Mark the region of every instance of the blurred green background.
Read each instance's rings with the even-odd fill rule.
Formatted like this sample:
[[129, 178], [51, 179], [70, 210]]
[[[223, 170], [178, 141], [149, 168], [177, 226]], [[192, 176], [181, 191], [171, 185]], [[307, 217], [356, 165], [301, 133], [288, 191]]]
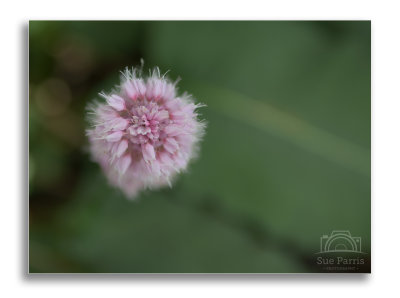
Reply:
[[[369, 271], [370, 253], [370, 165], [371, 77], [370, 22], [252, 22], [234, 22], [170, 21], [166, 22], [30, 21], [29, 28], [29, 268], [30, 272], [221, 272], [321, 272], [315, 261], [315, 254], [320, 248], [320, 237], [334, 230], [350, 230], [353, 236], [362, 236], [362, 250], [369, 263], [360, 271]], [[177, 181], [173, 188], [145, 192], [135, 201], [128, 201], [120, 191], [110, 187], [96, 164], [92, 163], [86, 150], [85, 125], [85, 106], [103, 90], [108, 91], [119, 82], [119, 70], [140, 64], [141, 57], [145, 62], [145, 69], [158, 66], [174, 80], [180, 76], [179, 91], [187, 91], [208, 107], [201, 109], [202, 118], [208, 122], [207, 133], [201, 145], [201, 155]]]

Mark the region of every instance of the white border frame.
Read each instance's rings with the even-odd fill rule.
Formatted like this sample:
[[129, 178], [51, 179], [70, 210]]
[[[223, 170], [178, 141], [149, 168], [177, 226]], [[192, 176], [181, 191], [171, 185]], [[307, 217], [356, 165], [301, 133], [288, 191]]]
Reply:
[[[297, 296], [336, 297], [340, 295], [373, 297], [386, 293], [400, 293], [397, 283], [400, 266], [400, 258], [395, 254], [400, 245], [398, 236], [400, 203], [399, 178], [400, 163], [399, 120], [400, 101], [399, 86], [400, 52], [398, 7], [396, 1], [352, 1], [348, 0], [324, 1], [318, 0], [294, 1], [219, 1], [213, 0], [193, 1], [125, 1], [115, 0], [102, 4], [91, 1], [17, 1], [3, 3], [0, 28], [2, 40], [1, 58], [2, 106], [1, 124], [2, 129], [1, 164], [2, 197], [1, 234], [1, 291], [4, 297], [51, 297], [55, 295], [68, 298], [72, 295], [108, 297], [129, 294], [151, 296], [165, 296], [202, 297], [206, 295], [219, 296], [250, 297], [260, 294], [271, 296]], [[27, 277], [25, 262], [26, 211], [24, 207], [26, 198], [27, 107], [26, 103], [27, 69], [26, 31], [28, 19], [197, 19], [322, 20], [372, 20], [372, 228], [372, 275], [343, 274], [321, 275], [241, 275], [219, 276], [207, 275], [129, 276], [111, 276], [58, 275], [35, 278]]]

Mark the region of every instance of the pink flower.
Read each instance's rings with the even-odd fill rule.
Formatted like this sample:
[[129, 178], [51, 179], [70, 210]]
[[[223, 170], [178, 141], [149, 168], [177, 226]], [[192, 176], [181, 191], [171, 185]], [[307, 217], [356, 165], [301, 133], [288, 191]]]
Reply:
[[91, 126], [87, 131], [90, 144], [90, 149], [93, 159], [99, 163], [111, 184], [120, 188], [127, 196], [134, 198], [140, 190], [148, 188], [152, 189], [171, 184], [174, 177], [180, 172], [185, 170], [190, 160], [196, 155], [198, 143], [204, 132], [205, 124], [198, 120], [196, 109], [202, 105], [193, 103], [191, 96], [185, 93], [181, 97], [177, 95], [176, 84], [160, 74], [159, 68], [155, 68], [147, 78], [142, 76], [141, 69], [126, 70], [121, 77], [121, 84], [110, 94], [100, 93], [106, 102], [97, 102], [89, 107], [91, 113], [90, 122]]

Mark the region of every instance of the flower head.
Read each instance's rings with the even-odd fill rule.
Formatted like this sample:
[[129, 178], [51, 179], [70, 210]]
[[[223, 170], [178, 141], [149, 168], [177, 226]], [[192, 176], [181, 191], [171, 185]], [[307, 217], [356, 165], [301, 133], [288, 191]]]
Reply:
[[141, 190], [148, 188], [156, 188], [171, 184], [174, 177], [180, 172], [186, 169], [189, 162], [196, 154], [197, 145], [204, 132], [205, 124], [199, 121], [196, 110], [200, 105], [194, 103], [192, 97], [185, 93], [181, 96], [177, 95], [176, 83], [171, 82], [165, 75], [161, 75], [159, 69], [155, 68], [148, 77], [143, 77], [141, 69], [126, 70], [121, 77], [121, 85], [109, 94], [102, 93], [100, 94], [106, 101], [93, 103], [89, 108], [91, 116], [89, 120], [91, 125], [87, 132], [90, 144], [90, 149], [93, 159], [98, 162], [111, 184], [120, 188], [128, 196], [132, 198]]

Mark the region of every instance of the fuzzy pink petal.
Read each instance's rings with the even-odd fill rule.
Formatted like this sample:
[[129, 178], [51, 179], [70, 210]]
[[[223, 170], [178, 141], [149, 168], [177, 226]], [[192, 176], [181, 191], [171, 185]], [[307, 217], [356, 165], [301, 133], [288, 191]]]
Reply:
[[125, 102], [123, 98], [117, 95], [114, 94], [110, 96], [107, 99], [108, 104], [116, 110], [119, 111], [121, 111], [125, 109]]
[[119, 162], [119, 167], [120, 173], [121, 175], [125, 174], [125, 173], [129, 167], [132, 161], [132, 160], [130, 155], [126, 155], [122, 157]]
[[114, 132], [106, 136], [106, 140], [109, 142], [117, 142], [122, 138], [123, 134], [123, 132], [121, 131], [118, 131]]
[[119, 118], [114, 119], [113, 124], [113, 130], [122, 130], [126, 129], [129, 124], [129, 121], [126, 119], [118, 117]]
[[146, 143], [142, 148], [143, 158], [147, 161], [155, 160], [155, 152], [154, 148], [150, 143]]
[[176, 152], [179, 148], [179, 144], [177, 142], [174, 138], [167, 138], [164, 143], [164, 147], [168, 152], [172, 153]]
[[121, 157], [122, 154], [127, 150], [128, 146], [128, 141], [126, 140], [122, 140], [118, 145], [116, 152], [117, 157]]
[[171, 125], [166, 126], [165, 131], [169, 136], [176, 136], [183, 133], [184, 132], [182, 128], [182, 127], [173, 124]]

